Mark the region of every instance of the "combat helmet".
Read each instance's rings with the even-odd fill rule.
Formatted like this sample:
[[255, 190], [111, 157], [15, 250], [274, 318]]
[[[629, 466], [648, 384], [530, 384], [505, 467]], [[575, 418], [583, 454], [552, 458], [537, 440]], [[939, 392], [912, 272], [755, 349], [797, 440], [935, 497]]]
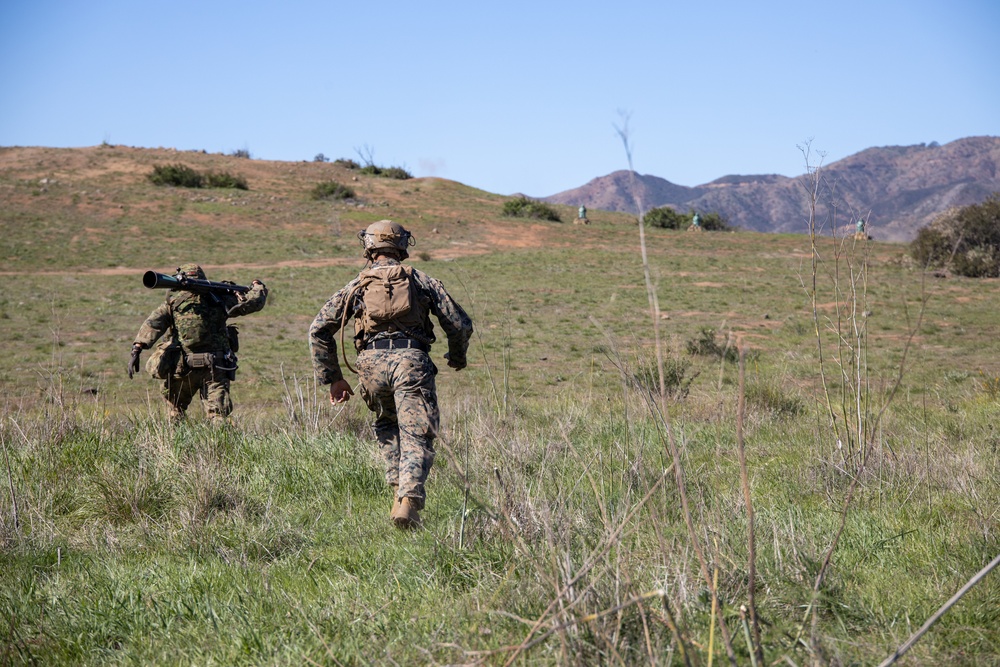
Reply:
[[189, 263], [181, 266], [177, 269], [177, 275], [184, 275], [185, 277], [204, 280], [206, 276], [201, 266], [194, 263]]
[[406, 259], [408, 255], [407, 247], [415, 245], [415, 241], [410, 233], [399, 224], [390, 220], [381, 220], [371, 224], [365, 230], [358, 232], [358, 237], [361, 241], [364, 248], [364, 254], [367, 259], [372, 260], [376, 251], [381, 250], [391, 250], [398, 254], [401, 259]]

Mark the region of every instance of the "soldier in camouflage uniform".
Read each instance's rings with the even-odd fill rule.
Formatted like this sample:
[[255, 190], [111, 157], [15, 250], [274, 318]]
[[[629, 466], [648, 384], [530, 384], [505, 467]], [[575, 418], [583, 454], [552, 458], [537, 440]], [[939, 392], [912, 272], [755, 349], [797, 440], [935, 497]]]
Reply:
[[[195, 394], [199, 392], [207, 417], [213, 421], [223, 421], [231, 413], [230, 382], [235, 378], [237, 342], [235, 327], [227, 326], [227, 319], [260, 311], [265, 305], [267, 290], [263, 283], [254, 279], [250, 290], [244, 294], [224, 293], [199, 293], [183, 290], [172, 290], [167, 293], [164, 303], [155, 309], [142, 325], [134, 341], [128, 371], [130, 379], [138, 370], [141, 351], [150, 348], [166, 334], [168, 338], [161, 342], [146, 368], [153, 376], [164, 380], [163, 394], [168, 404], [168, 416], [173, 423], [181, 421]], [[201, 267], [195, 264], [187, 264], [177, 270], [190, 278], [205, 280], [205, 275]]]
[[337, 358], [336, 334], [339, 330], [343, 346], [343, 329], [350, 317], [355, 319], [354, 343], [358, 354], [356, 363], [361, 396], [375, 417], [373, 429], [385, 467], [385, 479], [395, 492], [390, 517], [398, 528], [416, 527], [425, 502], [425, 482], [434, 458], [433, 442], [440, 426], [435, 381], [437, 370], [429, 355], [434, 336], [430, 315], [436, 316], [447, 338], [449, 351], [445, 356], [448, 366], [458, 371], [466, 367], [466, 354], [473, 327], [468, 314], [449, 296], [441, 282], [400, 262], [408, 257], [407, 247], [413, 243], [410, 233], [397, 223], [387, 220], [374, 223], [359, 234], [371, 265], [335, 294], [323, 307], [310, 327], [310, 344], [314, 368], [319, 382], [330, 387], [331, 403], [345, 403], [354, 392], [343, 377]]

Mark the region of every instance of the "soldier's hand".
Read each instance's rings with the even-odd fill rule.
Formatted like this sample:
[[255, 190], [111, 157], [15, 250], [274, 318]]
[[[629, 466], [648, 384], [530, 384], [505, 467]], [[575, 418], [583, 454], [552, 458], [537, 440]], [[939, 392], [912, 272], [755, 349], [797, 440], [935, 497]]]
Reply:
[[347, 402], [354, 393], [347, 381], [343, 379], [330, 385], [330, 398], [331, 404], [338, 404]]
[[131, 351], [131, 357], [127, 369], [130, 380], [139, 370], [140, 358], [142, 347], [138, 344], [134, 344]]
[[449, 352], [444, 355], [447, 360], [447, 365], [457, 371], [459, 371], [463, 369], [467, 366], [467, 362], [463, 360], [460, 362], [452, 359]]

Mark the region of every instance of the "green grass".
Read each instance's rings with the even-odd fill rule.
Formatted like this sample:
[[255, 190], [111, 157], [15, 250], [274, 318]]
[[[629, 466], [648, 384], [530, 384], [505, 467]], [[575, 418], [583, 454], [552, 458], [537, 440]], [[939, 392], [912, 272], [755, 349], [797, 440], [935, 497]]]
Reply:
[[[352, 185], [365, 206], [310, 201], [312, 183], [346, 178], [333, 164], [245, 162], [254, 191], [228, 198], [156, 188], [143, 180], [156, 152], [127, 152], [142, 165], [131, 174], [98, 169], [120, 149], [40, 153], [25, 167], [12, 167], [0, 150], [0, 188], [10, 203], [0, 214], [0, 250], [8, 259], [0, 294], [2, 413], [0, 443], [0, 664], [503, 664], [521, 642], [540, 639], [522, 653], [518, 664], [680, 663], [659, 598], [632, 599], [663, 588], [701, 662], [706, 664], [711, 603], [684, 525], [662, 424], [645, 400], [657, 365], [634, 227], [626, 216], [590, 211], [591, 225], [553, 238], [551, 224], [500, 217], [502, 198], [438, 179], [403, 182], [363, 177]], [[739, 664], [750, 664], [737, 620], [747, 592], [747, 527], [736, 452], [737, 367], [717, 354], [688, 355], [687, 344], [712, 328], [721, 347], [731, 337], [748, 345], [746, 439], [757, 526], [758, 603], [768, 664], [872, 664], [882, 660], [999, 550], [1000, 435], [995, 432], [1000, 351], [992, 308], [998, 282], [953, 279], [923, 283], [898, 246], [875, 244], [869, 269], [861, 392], [842, 382], [840, 361], [853, 379], [847, 324], [855, 323], [836, 290], [831, 247], [824, 245], [817, 294], [827, 382], [842, 437], [854, 397], [862, 399], [868, 465], [860, 472], [829, 423], [812, 315], [807, 237], [785, 235], [705, 234], [649, 230], [649, 255], [663, 315], [659, 321], [672, 377], [686, 390], [673, 393], [670, 408], [698, 531], [718, 583]], [[358, 399], [335, 411], [313, 384], [305, 333], [314, 314], [363, 265], [353, 233], [384, 216], [403, 222], [434, 262], [414, 264], [441, 279], [477, 324], [467, 370], [454, 374], [434, 347], [444, 431], [429, 482], [425, 530], [400, 534], [388, 522], [389, 498], [366, 426], [368, 411]], [[157, 382], [124, 375], [132, 335], [164, 294], [140, 287], [143, 269], [168, 269], [192, 258], [208, 266], [210, 279], [264, 280], [272, 292], [266, 309], [241, 320], [241, 355], [232, 425], [214, 430], [197, 413], [180, 429], [166, 427]], [[991, 664], [1000, 659], [1000, 579], [995, 571], [944, 617], [909, 654], [903, 664]], [[816, 603], [816, 630], [805, 613], [853, 476], [861, 475], [843, 532]], [[878, 420], [924, 298], [927, 304], [893, 402]], [[234, 157], [187, 155], [198, 170], [225, 171]], [[45, 193], [28, 172], [58, 174]], [[715, 661], [725, 662], [716, 626]], [[528, 630], [540, 617], [545, 638]]]

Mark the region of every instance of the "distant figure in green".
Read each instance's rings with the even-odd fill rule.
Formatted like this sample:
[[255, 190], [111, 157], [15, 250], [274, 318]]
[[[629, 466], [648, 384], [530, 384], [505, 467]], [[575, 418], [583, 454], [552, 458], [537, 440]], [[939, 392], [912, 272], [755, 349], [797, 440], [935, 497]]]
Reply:
[[586, 207], [582, 204], [579, 208], [578, 213], [578, 218], [581, 219], [586, 219], [587, 215], [586, 216], [587, 211]]
[[692, 219], [692, 226], [696, 228], [700, 228], [701, 226], [701, 220], [700, 215], [696, 212], [695, 212]]
[[866, 232], [866, 223], [863, 217], [859, 217], [856, 224], [856, 234], [860, 235], [864, 235]]

